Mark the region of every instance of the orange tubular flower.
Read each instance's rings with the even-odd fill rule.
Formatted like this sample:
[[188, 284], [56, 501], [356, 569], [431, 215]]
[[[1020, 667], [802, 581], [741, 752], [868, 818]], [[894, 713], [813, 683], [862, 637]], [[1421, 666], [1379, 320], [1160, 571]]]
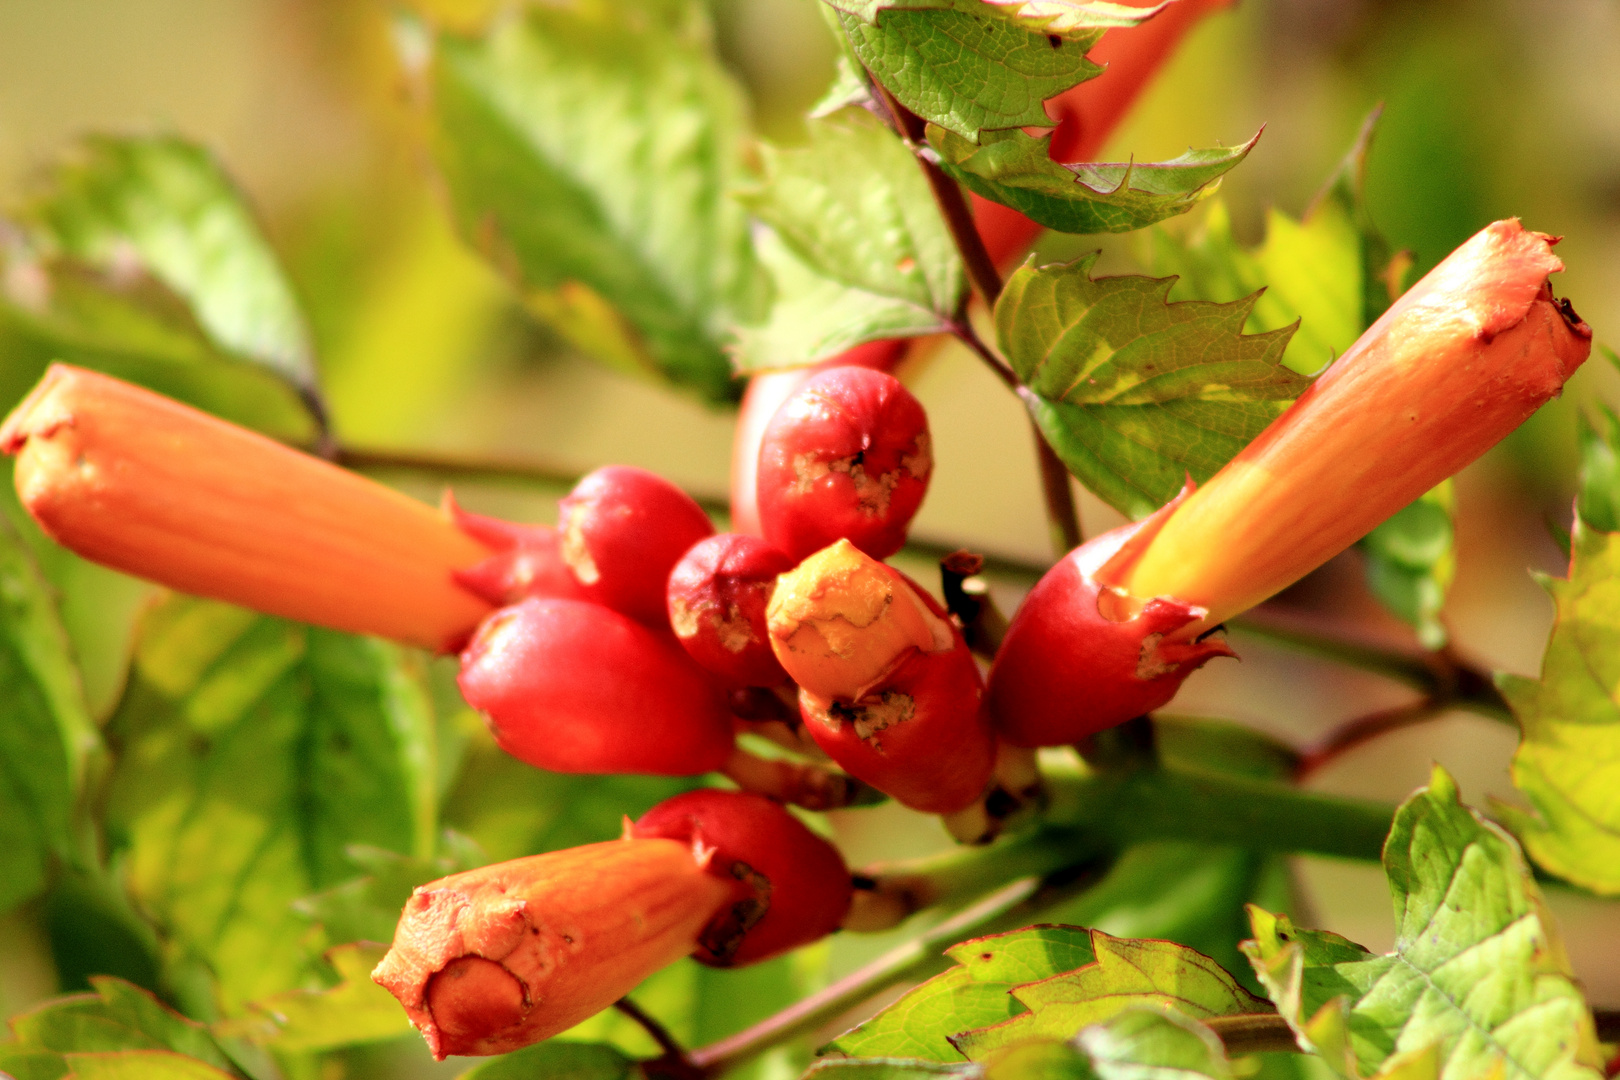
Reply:
[[1514, 219], [1493, 223], [1461, 246], [1401, 298], [1281, 416], [1220, 472], [1169, 514], [1116, 583], [1134, 597], [1170, 596], [1208, 610], [1203, 619], [1180, 630], [1178, 637], [1188, 639], [1277, 593], [1346, 548], [1403, 506], [1483, 454], [1559, 392], [1590, 351], [1592, 332], [1566, 302], [1554, 299], [1547, 276], [1564, 268], [1551, 249], [1557, 238], [1526, 230]]
[[392, 946], [371, 977], [399, 1000], [435, 1056], [502, 1054], [562, 1032], [612, 1004], [652, 973], [697, 950], [705, 927], [746, 890], [741, 883], [724, 879], [705, 868], [710, 850], [669, 838], [627, 838], [518, 859], [443, 878], [415, 890], [398, 924]]
[[1272, 596], [1346, 548], [1400, 508], [1480, 456], [1558, 392], [1590, 352], [1591, 329], [1551, 293], [1547, 275], [1564, 268], [1551, 251], [1555, 240], [1510, 220], [1492, 224], [1461, 246], [1400, 299], [1284, 413], [1201, 489], [1188, 489], [1146, 521], [1103, 535], [1070, 553], [1037, 584], [1012, 621], [990, 676], [990, 707], [1001, 735], [1020, 746], [1065, 744], [1167, 704], [1188, 674], [1211, 657], [1231, 653], [1207, 630]]
[[375, 634], [433, 649], [454, 649], [493, 608], [455, 583], [453, 574], [484, 561], [491, 552], [433, 509], [382, 485], [136, 386], [97, 373], [57, 364], [0, 427], [0, 450], [17, 456], [14, 484], [24, 506], [50, 537], [89, 560], [181, 590], [340, 630]]

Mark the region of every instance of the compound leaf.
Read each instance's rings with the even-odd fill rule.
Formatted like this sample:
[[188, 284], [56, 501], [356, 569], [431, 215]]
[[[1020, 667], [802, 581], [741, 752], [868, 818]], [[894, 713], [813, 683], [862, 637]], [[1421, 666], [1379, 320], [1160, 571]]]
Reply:
[[981, 132], [978, 144], [932, 124], [928, 131], [929, 142], [939, 152], [944, 170], [978, 195], [1010, 207], [1048, 228], [1071, 233], [1111, 233], [1137, 230], [1186, 212], [1217, 191], [1220, 178], [1245, 158], [1260, 136], [1236, 147], [1189, 151], [1180, 157], [1159, 164], [1060, 164], [1049, 159], [1050, 134], [1035, 139], [1019, 129]]
[[1589, 499], [1572, 532], [1573, 555], [1568, 579], [1543, 579], [1556, 604], [1557, 618], [1547, 646], [1539, 680], [1501, 674], [1497, 680], [1521, 727], [1521, 741], [1512, 763], [1513, 783], [1530, 799], [1534, 814], [1501, 804], [1496, 810], [1522, 841], [1532, 858], [1547, 870], [1601, 894], [1620, 895], [1620, 786], [1615, 783], [1614, 762], [1620, 759], [1620, 563], [1620, 534], [1597, 531], [1585, 519], [1600, 512]]
[[1197, 1019], [1263, 1010], [1263, 1004], [1209, 957], [1174, 942], [1145, 939], [1119, 939], [1092, 929], [1091, 942], [1096, 960], [1077, 969], [1013, 988], [1012, 995], [1029, 1010], [1000, 1024], [955, 1035], [950, 1041], [967, 1057], [979, 1061], [991, 1052], [1026, 1039], [1046, 1037], [1069, 1038], [1086, 1026], [1104, 1021], [1134, 1005], [1152, 1005], [1173, 1009]]
[[108, 813], [109, 831], [122, 853], [132, 894], [163, 930], [172, 980], [216, 979], [216, 1001], [194, 1004], [236, 1014], [248, 1003], [302, 984], [316, 964], [307, 944], [308, 922], [293, 909], [294, 900], [353, 876], [347, 848], [358, 843], [418, 854], [434, 842], [435, 748], [431, 708], [412, 657], [384, 642], [295, 625], [215, 603], [177, 597], [147, 617], [131, 687], [112, 725], [123, 749], [113, 776]]
[[740, 176], [745, 111], [740, 92], [716, 60], [699, 5], [676, 2], [628, 7], [581, 1], [571, 5], [534, 5], [476, 39], [442, 33], [431, 48], [436, 152], [460, 230], [517, 286], [529, 308], [586, 353], [629, 374], [660, 376], [719, 400], [733, 392], [722, 343], [732, 322], [756, 318], [765, 298], [743, 211], [726, 194]]
[[1460, 803], [1453, 779], [1436, 766], [1429, 786], [1408, 800], [1397, 813], [1383, 857], [1395, 904], [1397, 931], [1395, 953], [1377, 957], [1335, 935], [1297, 931], [1284, 920], [1254, 913], [1256, 938], [1245, 948], [1282, 1014], [1311, 1045], [1340, 1055], [1339, 1074], [1358, 1077], [1384, 1068], [1406, 1078], [1425, 1074], [1424, 1052], [1436, 1048], [1439, 1080], [1465, 1080], [1494, 1075], [1509, 1080], [1596, 1080], [1601, 1071], [1593, 1023], [1538, 890], [1517, 845], [1507, 833]]
[[1071, 264], [1037, 268], [1027, 265], [1013, 274], [995, 308], [999, 347], [1032, 393], [1029, 403], [1035, 419], [1069, 469], [1097, 494], [1129, 516], [1142, 517], [1173, 497], [1189, 474], [1202, 483], [1285, 409], [1309, 382], [1280, 364], [1292, 327], [1255, 335], [1242, 333], [1256, 298], [1225, 304], [1167, 301], [1173, 280], [1133, 276], [1091, 278], [1095, 254]]
[[44, 886], [51, 859], [73, 857], [72, 817], [87, 758], [99, 745], [99, 735], [88, 713], [69, 643], [50, 589], [18, 534], [0, 517], [0, 690], [6, 705], [0, 728], [0, 913], [38, 892]]
[[[1002, 9], [979, 0], [932, 0], [925, 6], [894, 7], [859, 0], [856, 13], [841, 9], [838, 16], [857, 57], [874, 78], [915, 114], [974, 142], [982, 130], [1051, 125], [1042, 102], [1102, 72], [1085, 54], [1105, 32], [1101, 27], [1076, 30], [1063, 37], [1021, 24]], [[1145, 18], [1153, 9], [1134, 9], [1133, 14]]]

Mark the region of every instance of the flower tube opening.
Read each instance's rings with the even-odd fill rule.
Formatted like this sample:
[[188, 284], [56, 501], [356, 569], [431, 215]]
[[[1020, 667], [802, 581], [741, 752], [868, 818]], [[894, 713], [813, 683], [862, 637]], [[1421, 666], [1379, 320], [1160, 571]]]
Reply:
[[401, 917], [392, 946], [371, 977], [399, 1000], [435, 1056], [502, 1054], [562, 1032], [612, 1004], [653, 972], [696, 951], [705, 926], [740, 897], [741, 886], [708, 872], [709, 851], [667, 838], [629, 838], [523, 858], [454, 875], [416, 888]]
[[1547, 278], [1564, 266], [1551, 250], [1557, 238], [1529, 231], [1514, 218], [1490, 225], [1453, 252], [1401, 298], [1281, 416], [1204, 486], [1188, 496], [1129, 565], [1109, 567], [1110, 580], [1136, 598], [1167, 596], [1207, 610], [1206, 616], [1176, 632], [1185, 641], [1276, 594], [1354, 543], [1393, 513], [1482, 455], [1556, 394], [1589, 354], [1592, 332], [1567, 303], [1554, 298]]

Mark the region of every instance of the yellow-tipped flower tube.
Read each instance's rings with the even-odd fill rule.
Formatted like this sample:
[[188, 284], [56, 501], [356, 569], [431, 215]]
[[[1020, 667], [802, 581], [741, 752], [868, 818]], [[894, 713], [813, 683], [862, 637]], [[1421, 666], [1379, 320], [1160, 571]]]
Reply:
[[1466, 242], [1406, 293], [1285, 412], [1202, 488], [1187, 491], [1144, 522], [1101, 536], [1070, 553], [1036, 585], [1011, 623], [991, 673], [990, 702], [996, 725], [1006, 740], [1025, 747], [1068, 743], [1167, 704], [1188, 674], [1213, 656], [1231, 653], [1208, 630], [1279, 592], [1358, 540], [1383, 520], [1484, 453], [1556, 394], [1589, 354], [1592, 332], [1550, 289], [1547, 276], [1564, 268], [1551, 251], [1557, 240], [1508, 220], [1494, 223]]
[[1592, 330], [1552, 294], [1547, 276], [1564, 268], [1552, 251], [1556, 238], [1526, 230], [1512, 218], [1492, 224], [1463, 244], [1403, 296], [1281, 416], [1213, 478], [1172, 512], [1116, 583], [1134, 597], [1172, 596], [1208, 611], [1202, 620], [1179, 631], [1189, 638], [1274, 595], [1354, 543], [1388, 517], [1483, 454], [1559, 392], [1590, 351]]
[[0, 427], [0, 450], [16, 456], [15, 485], [23, 505], [49, 536], [87, 559], [176, 589], [339, 630], [374, 634], [433, 649], [455, 648], [493, 607], [456, 584], [451, 575], [482, 562], [491, 552], [432, 508], [375, 482], [144, 389], [95, 372], [56, 364]]

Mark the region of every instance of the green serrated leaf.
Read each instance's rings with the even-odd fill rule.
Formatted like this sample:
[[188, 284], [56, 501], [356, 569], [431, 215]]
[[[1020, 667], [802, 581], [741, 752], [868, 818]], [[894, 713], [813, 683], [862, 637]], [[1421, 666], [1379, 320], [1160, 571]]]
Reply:
[[[1508, 834], [1459, 802], [1454, 780], [1436, 766], [1429, 786], [1401, 805], [1383, 855], [1397, 914], [1396, 952], [1376, 957], [1334, 935], [1297, 931], [1284, 920], [1255, 912], [1256, 940], [1246, 947], [1257, 972], [1272, 991], [1280, 1012], [1308, 1042], [1338, 1056], [1340, 1074], [1362, 1076], [1385, 1068], [1406, 1078], [1425, 1075], [1423, 1051], [1435, 1046], [1440, 1080], [1500, 1076], [1508, 1080], [1594, 1080], [1602, 1074], [1591, 1016], [1574, 980], [1554, 926], [1517, 845]], [[1349, 1006], [1341, 1020], [1333, 1012]]]
[[1013, 208], [1041, 225], [1063, 232], [1092, 234], [1134, 231], [1183, 213], [1217, 192], [1220, 178], [1245, 158], [1260, 136], [1236, 147], [1189, 151], [1178, 158], [1155, 164], [1099, 164], [1063, 165], [1049, 159], [1050, 134], [1035, 139], [1019, 129], [982, 132], [977, 144], [936, 125], [929, 125], [928, 141], [939, 152], [944, 170], [978, 195]]
[[531, 6], [519, 17], [498, 21], [485, 37], [438, 36], [432, 73], [437, 159], [448, 184], [459, 229], [519, 288], [529, 306], [590, 355], [630, 373], [663, 377], [718, 400], [733, 393], [722, 344], [731, 323], [756, 318], [765, 298], [743, 211], [724, 195], [740, 177], [745, 111], [741, 94], [715, 57], [698, 5], [673, 3], [634, 10], [582, 0], [570, 6]]
[[[1168, 6], [1168, 0], [1147, 8], [1096, 0], [988, 0], [989, 8], [1022, 28], [1038, 30], [1045, 34], [1067, 35], [1117, 27], [1137, 26]], [[952, 7], [951, 0], [825, 0], [831, 8], [857, 17], [867, 23], [875, 23], [880, 12], [898, 9], [913, 10], [946, 9]]]
[[1456, 570], [1454, 539], [1455, 500], [1452, 481], [1448, 479], [1379, 525], [1361, 541], [1369, 587], [1385, 606], [1416, 629], [1420, 643], [1431, 650], [1443, 647], [1449, 635], [1439, 617]]
[[740, 196], [745, 205], [767, 223], [806, 265], [823, 277], [876, 295], [904, 301], [945, 318], [954, 313], [964, 295], [965, 276], [955, 245], [934, 203], [926, 180], [906, 147], [871, 114], [859, 109], [846, 109], [834, 116], [810, 124], [808, 145], [794, 148], [763, 147], [762, 184]]
[[986, 0], [990, 5], [1018, 24], [1050, 35], [1073, 36], [1101, 29], [1133, 27], [1139, 25], [1165, 9], [1174, 0], [1168, 0], [1146, 7], [1095, 0]]
[[309, 1053], [394, 1038], [411, 1033], [412, 1026], [396, 999], [369, 977], [389, 947], [370, 941], [337, 946], [325, 957], [338, 977], [338, 984], [322, 990], [292, 990], [250, 1003], [245, 1019], [221, 1022], [215, 1029], [226, 1037], [244, 1038], [279, 1053]]
[[1173, 1008], [1194, 1018], [1258, 1011], [1264, 1005], [1208, 956], [1170, 941], [1119, 939], [1092, 929], [1091, 942], [1097, 960], [1078, 969], [1014, 988], [1011, 994], [1030, 1011], [992, 1026], [955, 1035], [950, 1042], [968, 1058], [979, 1061], [992, 1051], [1026, 1039], [1044, 1037], [1069, 1038], [1088, 1025], [1101, 1022], [1136, 1004]]
[[926, 335], [944, 330], [941, 318], [934, 310], [844, 285], [820, 275], [798, 258], [774, 233], [763, 229], [757, 239], [758, 254], [775, 281], [776, 298], [763, 325], [738, 327], [730, 358], [738, 373], [745, 374], [807, 366], [868, 341]]
[[7, 705], [0, 729], [0, 913], [35, 894], [43, 887], [52, 858], [74, 859], [72, 819], [87, 760], [101, 742], [87, 710], [69, 644], [50, 589], [15, 531], [0, 517], [0, 691]]
[[1548, 642], [1539, 680], [1501, 674], [1497, 682], [1520, 724], [1521, 741], [1512, 763], [1512, 781], [1530, 799], [1534, 814], [1501, 804], [1494, 808], [1519, 837], [1534, 860], [1549, 871], [1601, 894], [1620, 895], [1620, 785], [1615, 784], [1614, 763], [1620, 759], [1620, 564], [1620, 534], [1597, 531], [1578, 516], [1572, 533], [1573, 553], [1569, 579], [1543, 579], [1556, 604], [1557, 618]]
[[57, 250], [98, 269], [125, 277], [143, 270], [186, 302], [208, 337], [231, 355], [266, 367], [300, 388], [312, 388], [316, 380], [308, 332], [292, 289], [243, 196], [208, 150], [175, 136], [137, 138], [93, 137], [85, 141], [82, 157], [61, 170], [50, 196], [34, 207]]
[[1176, 1011], [1148, 1006], [1137, 1006], [1125, 1009], [1107, 1021], [1081, 1030], [1072, 1042], [1090, 1057], [1093, 1068], [1100, 1080], [1190, 1080], [1196, 1076], [1221, 1080], [1232, 1075], [1222, 1043], [1207, 1027]]
[[215, 1070], [215, 1074], [235, 1075], [231, 1059], [204, 1027], [172, 1011], [144, 990], [117, 979], [99, 977], [93, 980], [94, 992], [53, 999], [11, 1019], [11, 1038], [0, 1044], [0, 1067], [24, 1080], [31, 1075], [65, 1075], [73, 1058], [86, 1053], [105, 1054], [133, 1051], [165, 1051]]
[[1223, 304], [1167, 301], [1173, 280], [1133, 276], [1091, 278], [1095, 254], [1070, 264], [1038, 268], [1028, 265], [1013, 273], [995, 307], [999, 347], [1033, 394], [1029, 404], [1038, 424], [1068, 468], [1098, 495], [1131, 517], [1143, 517], [1176, 495], [1188, 474], [1203, 483], [1288, 406], [1308, 382], [1280, 365], [1292, 328], [1256, 335], [1242, 333], [1255, 299]]
[[946, 952], [959, 966], [925, 982], [869, 1020], [832, 1042], [830, 1049], [853, 1056], [921, 1059], [947, 1062], [960, 1061], [961, 1055], [947, 1038], [956, 1032], [993, 1025], [1023, 1011], [1023, 1006], [1009, 994], [1015, 986], [1074, 969], [1095, 960], [1089, 932], [1075, 927], [1043, 925], [961, 942]]
[[558, 1080], [630, 1080], [635, 1062], [613, 1047], [597, 1044], [557, 1041], [537, 1044], [480, 1064], [457, 1075], [459, 1080], [532, 1080], [538, 1076]]
[[177, 598], [151, 613], [144, 628], [132, 686], [111, 725], [124, 748], [111, 781], [107, 826], [125, 860], [131, 893], [164, 929], [171, 971], [200, 971], [218, 981], [212, 1000], [187, 1001], [190, 1010], [238, 1013], [246, 1003], [299, 986], [312, 969], [307, 922], [292, 907], [294, 900], [353, 876], [346, 849], [359, 842], [410, 854], [432, 844], [435, 795], [433, 721], [417, 663], [403, 650], [383, 642], [290, 624], [215, 603]]
[[857, 57], [874, 78], [917, 116], [975, 141], [982, 129], [1051, 125], [1042, 103], [1103, 70], [1084, 56], [1104, 32], [1101, 28], [1076, 31], [1066, 37], [1023, 26], [984, 0], [950, 0], [912, 9], [861, 3], [852, 6], [870, 10], [870, 19], [841, 10], [839, 17]]

